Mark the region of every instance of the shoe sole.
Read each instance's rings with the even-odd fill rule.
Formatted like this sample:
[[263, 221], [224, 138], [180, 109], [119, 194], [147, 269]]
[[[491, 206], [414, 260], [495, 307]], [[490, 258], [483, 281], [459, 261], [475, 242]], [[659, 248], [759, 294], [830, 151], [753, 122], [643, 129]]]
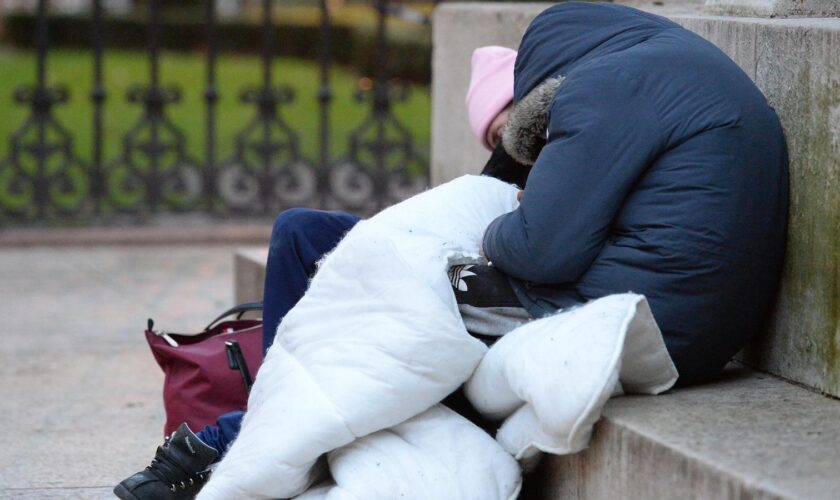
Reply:
[[119, 484], [114, 488], [113, 492], [116, 496], [122, 500], [140, 500], [121, 484]]

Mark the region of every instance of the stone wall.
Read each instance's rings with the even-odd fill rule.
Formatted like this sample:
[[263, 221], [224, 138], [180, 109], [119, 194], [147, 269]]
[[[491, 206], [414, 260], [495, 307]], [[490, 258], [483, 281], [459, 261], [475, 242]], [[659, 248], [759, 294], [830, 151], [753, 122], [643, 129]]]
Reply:
[[[756, 83], [779, 113], [787, 135], [791, 158], [791, 201], [788, 255], [780, 298], [766, 334], [752, 344], [740, 357], [749, 364], [840, 397], [840, 18], [780, 19], [716, 17], [666, 8], [643, 7], [662, 14], [709, 39], [735, 60]], [[507, 4], [456, 3], [440, 5], [434, 16], [433, 57], [432, 182], [440, 183], [466, 173], [477, 173], [489, 155], [475, 141], [468, 128], [464, 107], [464, 97], [469, 79], [469, 55], [479, 46], [493, 44], [515, 47], [531, 19], [551, 4]]]
[[840, 19], [756, 19], [689, 16], [674, 18], [679, 23], [716, 43], [750, 75], [777, 111], [784, 126], [790, 153], [791, 194], [790, 225], [785, 272], [778, 304], [768, 332], [742, 354], [742, 359], [752, 365], [838, 396], [840, 392]]
[[746, 16], [778, 17], [791, 16], [827, 17], [840, 15], [840, 3], [836, 0], [707, 0], [706, 5], [708, 11], [712, 13]]

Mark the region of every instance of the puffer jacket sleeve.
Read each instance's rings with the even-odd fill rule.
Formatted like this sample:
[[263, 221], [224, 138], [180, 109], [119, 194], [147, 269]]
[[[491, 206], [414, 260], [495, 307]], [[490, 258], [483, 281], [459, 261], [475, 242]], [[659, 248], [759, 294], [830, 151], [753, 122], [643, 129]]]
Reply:
[[639, 96], [638, 82], [615, 67], [580, 68], [568, 76], [559, 88], [551, 104], [546, 145], [542, 149], [529, 176], [520, 207], [496, 219], [488, 226], [483, 239], [484, 254], [501, 270], [514, 277], [536, 283], [551, 284], [571, 283], [577, 280], [591, 264], [607, 240], [612, 221], [636, 182], [664, 146], [663, 132], [653, 105]]

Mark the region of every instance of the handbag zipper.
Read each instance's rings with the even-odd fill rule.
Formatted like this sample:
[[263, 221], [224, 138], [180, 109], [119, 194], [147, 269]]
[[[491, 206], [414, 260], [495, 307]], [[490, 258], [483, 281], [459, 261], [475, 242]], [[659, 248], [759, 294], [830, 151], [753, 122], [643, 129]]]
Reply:
[[167, 344], [171, 345], [173, 347], [178, 347], [178, 341], [169, 336], [169, 334], [163, 331], [157, 332], [153, 331], [152, 333], [153, 333], [159, 337], [162, 337], [164, 341], [165, 340]]
[[172, 338], [169, 334], [163, 331], [155, 331], [154, 333], [159, 336], [163, 338], [170, 346], [175, 347], [179, 347], [179, 345], [177, 341]]
[[147, 330], [164, 339], [170, 346], [175, 347], [179, 347], [178, 342], [173, 339], [167, 332], [163, 331], [154, 331], [154, 322], [152, 318], [147, 318]]
[[[163, 338], [170, 346], [175, 347], [179, 347], [179, 343], [166, 332], [161, 330], [162, 331], [157, 331], [153, 329], [154, 323], [150, 317], [147, 324], [147, 329], [151, 332], [158, 336]], [[235, 333], [236, 330], [232, 327], [228, 327], [220, 334], [228, 334]], [[182, 333], [177, 335], [183, 335]]]

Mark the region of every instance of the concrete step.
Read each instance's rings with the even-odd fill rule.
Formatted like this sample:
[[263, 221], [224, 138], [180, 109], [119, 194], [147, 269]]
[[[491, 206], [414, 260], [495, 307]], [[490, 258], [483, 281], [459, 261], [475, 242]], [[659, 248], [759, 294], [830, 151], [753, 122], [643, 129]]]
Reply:
[[733, 363], [716, 383], [676, 390], [661, 396], [634, 396], [617, 398], [609, 401], [588, 449], [573, 456], [548, 456], [531, 479], [526, 498], [545, 499], [572, 498], [601, 499], [627, 498], [644, 499], [693, 498], [775, 498], [836, 499], [840, 490], [840, 402], [773, 376], [756, 372]]
[[[836, 498], [840, 487], [840, 402], [774, 376], [760, 373], [733, 362], [717, 382], [698, 387], [675, 390], [663, 396], [632, 396], [613, 399], [607, 405], [588, 449], [574, 456], [547, 456], [537, 471], [527, 479], [523, 499], [585, 498], [590, 499], [636, 498], [643, 499], [692, 498]], [[235, 257], [236, 298], [240, 301], [260, 300], [267, 252], [264, 248], [240, 248]]]

